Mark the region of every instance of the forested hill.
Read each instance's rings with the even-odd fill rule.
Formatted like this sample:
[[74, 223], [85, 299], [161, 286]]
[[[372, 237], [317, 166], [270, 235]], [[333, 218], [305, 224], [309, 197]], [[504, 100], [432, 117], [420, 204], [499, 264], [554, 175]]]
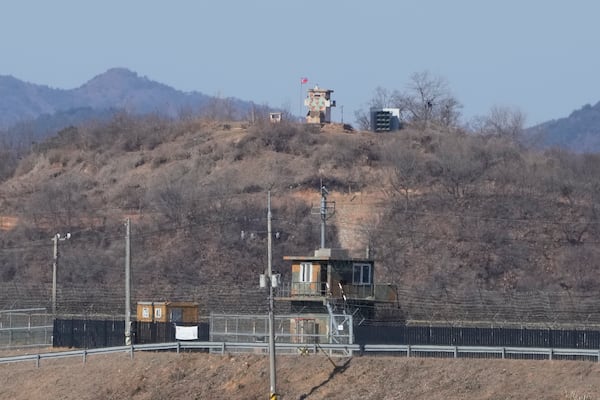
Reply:
[[554, 147], [567, 149], [581, 153], [595, 153], [600, 152], [600, 102], [593, 106], [588, 104], [579, 109], [574, 111], [567, 117], [546, 122], [527, 129], [527, 133], [532, 139], [534, 143], [547, 147]]
[[132, 220], [134, 300], [197, 299], [207, 310], [250, 309], [265, 299], [257, 287], [257, 277], [266, 265], [266, 192], [273, 194], [273, 230], [279, 233], [274, 241], [274, 268], [290, 279], [283, 255], [311, 254], [319, 243], [319, 219], [310, 211], [319, 201], [319, 184], [323, 181], [336, 205], [336, 215], [328, 221], [327, 246], [345, 247], [362, 256], [368, 246], [376, 260], [376, 281], [392, 283], [431, 299], [441, 293], [517, 293], [539, 291], [546, 293], [595, 295], [599, 284], [600, 234], [597, 209], [600, 204], [600, 156], [527, 150], [503, 137], [470, 135], [446, 129], [409, 127], [394, 133], [348, 132], [335, 125], [322, 127], [291, 123], [212, 122], [202, 119], [165, 120], [156, 116], [142, 117], [120, 114], [111, 120], [63, 130], [57, 136], [36, 145], [0, 183], [0, 281], [3, 304], [21, 305], [26, 301], [48, 301], [51, 278], [51, 236], [71, 231], [71, 239], [60, 243], [59, 288], [63, 307], [86, 307], [87, 312], [109, 310], [122, 296], [125, 217]]

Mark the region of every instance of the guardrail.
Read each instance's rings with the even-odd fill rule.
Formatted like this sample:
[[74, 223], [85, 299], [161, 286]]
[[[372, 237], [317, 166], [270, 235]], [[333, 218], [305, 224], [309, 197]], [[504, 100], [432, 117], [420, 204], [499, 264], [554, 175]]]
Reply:
[[[576, 359], [593, 360], [600, 363], [600, 350], [578, 349], [543, 348], [501, 347], [466, 346], [401, 345], [382, 345], [374, 344], [361, 346], [357, 344], [306, 344], [276, 343], [276, 350], [296, 350], [298, 354], [318, 353], [319, 351], [340, 352], [352, 356], [354, 352], [359, 352], [364, 355], [379, 353], [403, 353], [407, 357], [415, 357], [430, 356], [458, 358], [476, 355], [502, 359], [513, 358], [533, 357], [535, 359]], [[17, 362], [34, 361], [39, 368], [42, 359], [51, 359], [80, 357], [85, 363], [89, 355], [118, 353], [128, 353], [132, 359], [137, 351], [157, 351], [174, 350], [178, 353], [182, 350], [209, 350], [223, 354], [228, 351], [253, 350], [259, 350], [266, 353], [268, 349], [268, 343], [199, 342], [171, 342], [102, 348], [57, 352], [53, 352], [0, 358], [0, 364]]]
[[[186, 350], [190, 349], [215, 351], [222, 354], [229, 351], [235, 352], [242, 350], [260, 350], [266, 352], [268, 351], [268, 343], [244, 343], [222, 342], [172, 342], [168, 343], [139, 344], [128, 346], [122, 346], [69, 351], [41, 353], [37, 354], [6, 357], [0, 358], [0, 364], [17, 362], [34, 361], [39, 368], [42, 359], [53, 359], [79, 357], [85, 363], [89, 355], [120, 353], [128, 353], [132, 359], [135, 352], [142, 351], [153, 351], [176, 350], [178, 354], [182, 350]], [[351, 356], [353, 351], [360, 351], [360, 345], [334, 344], [306, 344], [276, 343], [276, 350], [295, 350], [300, 354], [316, 353], [320, 350], [334, 352], [332, 351], [344, 352]]]
[[480, 355], [484, 356], [488, 355], [499, 358], [523, 358], [523, 356], [528, 356], [549, 359], [547, 360], [560, 359], [579, 358], [593, 360], [600, 362], [600, 349], [574, 349], [552, 348], [534, 348], [512, 347], [459, 346], [412, 345], [378, 345], [372, 344], [363, 346], [362, 351], [369, 353], [379, 352], [386, 353], [390, 352], [399, 353], [403, 353], [408, 357], [415, 356], [443, 354], [452, 356], [454, 358], [467, 357], [475, 355]]

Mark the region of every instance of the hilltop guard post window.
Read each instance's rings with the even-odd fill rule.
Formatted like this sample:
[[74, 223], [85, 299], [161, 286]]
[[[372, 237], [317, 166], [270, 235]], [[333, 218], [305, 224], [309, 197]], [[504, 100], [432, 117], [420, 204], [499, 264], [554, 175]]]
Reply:
[[371, 264], [361, 263], [354, 263], [353, 266], [353, 285], [371, 285]]

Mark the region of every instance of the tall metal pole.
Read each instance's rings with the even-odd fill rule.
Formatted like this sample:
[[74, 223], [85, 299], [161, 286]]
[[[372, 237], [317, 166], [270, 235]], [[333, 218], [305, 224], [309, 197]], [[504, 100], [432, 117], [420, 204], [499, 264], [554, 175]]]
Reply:
[[268, 190], [268, 211], [267, 215], [268, 229], [268, 268], [267, 273], [269, 285], [269, 353], [270, 375], [270, 400], [277, 400], [278, 396], [276, 393], [276, 370], [275, 349], [274, 326], [274, 306], [273, 285], [272, 262], [272, 233], [271, 222], [272, 218], [271, 209], [271, 194]]
[[302, 122], [302, 105], [303, 95], [302, 97], [303, 91], [303, 82], [302, 84], [303, 78], [301, 78], [300, 87], [300, 94], [299, 111], [299, 116], [301, 119]]
[[321, 205], [320, 209], [321, 221], [321, 241], [320, 246], [321, 248], [325, 248], [325, 241], [326, 221], [327, 217], [326, 198], [326, 194], [327, 192], [325, 186], [323, 186], [321, 181]]
[[60, 233], [56, 233], [51, 240], [53, 241], [53, 259], [52, 294], [52, 312], [54, 317], [56, 317], [57, 309], [57, 302], [56, 298], [57, 286], [57, 273], [59, 253], [58, 252], [58, 242], [70, 239], [71, 235], [70, 233], [66, 233], [63, 237]]
[[58, 240], [60, 235], [57, 233], [52, 237], [53, 245], [53, 261], [52, 284], [52, 312], [53, 316], [56, 316], [56, 297], [57, 275], [58, 253]]
[[126, 228], [125, 245], [125, 252], [126, 250], [125, 259], [125, 345], [132, 345], [131, 338], [131, 296], [130, 289], [131, 291], [130, 276], [131, 259], [130, 246], [130, 220], [128, 217], [125, 224]]

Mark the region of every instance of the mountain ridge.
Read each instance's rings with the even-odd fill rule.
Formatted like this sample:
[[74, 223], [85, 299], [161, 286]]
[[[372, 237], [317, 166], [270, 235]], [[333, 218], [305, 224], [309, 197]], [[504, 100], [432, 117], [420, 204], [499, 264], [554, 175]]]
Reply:
[[527, 135], [535, 142], [545, 148], [552, 147], [558, 147], [581, 153], [600, 152], [600, 101], [594, 105], [587, 104], [578, 109], [573, 111], [566, 117], [551, 120], [531, 127], [526, 130]]
[[[136, 114], [155, 113], [174, 118], [183, 112], [200, 112], [215, 98], [197, 91], [184, 92], [122, 67], [115, 67], [97, 75], [75, 89], [65, 89], [53, 88], [46, 85], [27, 82], [10, 75], [0, 75], [0, 129], [9, 131], [19, 124], [35, 123], [34, 120], [43, 116], [47, 119], [55, 114], [65, 113], [72, 109], [82, 109], [89, 108], [103, 115], [110, 109], [119, 109]], [[250, 103], [237, 99], [232, 99], [231, 103], [235, 105], [241, 114], [250, 108]], [[50, 124], [59, 129], [66, 127], [69, 123], [60, 125], [60, 121]], [[53, 132], [43, 132], [48, 134]]]

